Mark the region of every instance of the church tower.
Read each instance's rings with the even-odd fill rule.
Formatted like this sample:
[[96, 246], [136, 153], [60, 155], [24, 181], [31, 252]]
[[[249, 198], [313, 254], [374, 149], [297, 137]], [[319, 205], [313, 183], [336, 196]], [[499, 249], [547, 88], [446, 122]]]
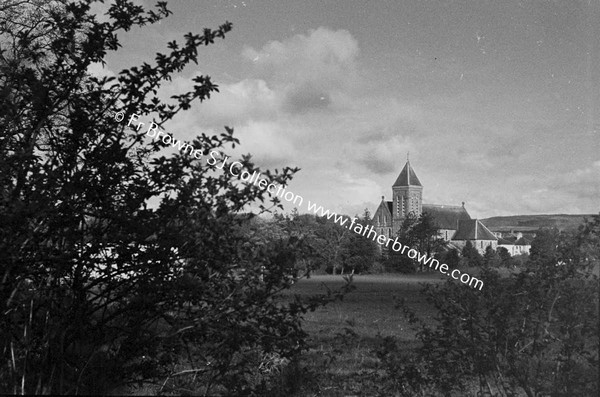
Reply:
[[422, 212], [422, 193], [423, 187], [410, 164], [407, 157], [407, 162], [395, 182], [392, 187], [392, 195], [393, 199], [392, 206], [392, 214], [395, 233], [399, 228], [404, 218], [411, 213], [415, 216], [420, 216]]

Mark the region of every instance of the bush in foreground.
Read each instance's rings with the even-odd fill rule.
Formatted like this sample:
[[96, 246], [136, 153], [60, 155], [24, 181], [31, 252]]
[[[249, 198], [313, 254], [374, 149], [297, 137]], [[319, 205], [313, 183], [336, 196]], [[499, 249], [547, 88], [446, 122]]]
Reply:
[[441, 286], [428, 285], [423, 289], [427, 299], [439, 312], [436, 325], [427, 325], [404, 303], [405, 313], [412, 322], [420, 324], [418, 338], [423, 344], [414, 359], [394, 352], [394, 341], [387, 341], [388, 348], [380, 349], [380, 357], [385, 364], [391, 379], [402, 379], [396, 390], [407, 395], [414, 395], [434, 385], [440, 394], [478, 389], [480, 393], [511, 395], [518, 392], [531, 397], [541, 395], [565, 396], [598, 394], [598, 308], [599, 290], [597, 273], [600, 260], [600, 215], [582, 226], [576, 235], [557, 234], [552, 242], [544, 241], [551, 251], [534, 251], [524, 271], [502, 279], [494, 269], [483, 270], [481, 276], [485, 286], [481, 292], [460, 284], [449, 282]]
[[[293, 268], [301, 241], [288, 235], [265, 244], [248, 244], [250, 237], [239, 230], [243, 219], [237, 215], [250, 203], [279, 203], [258, 187], [245, 184], [229, 173], [220, 171], [189, 154], [158, 155], [168, 145], [157, 139], [145, 144], [145, 130], [127, 127], [128, 117], [135, 113], [148, 125], [151, 119], [161, 126], [195, 101], [207, 100], [217, 89], [208, 76], [194, 77], [191, 91], [172, 96], [172, 103], [166, 103], [157, 96], [158, 89], [191, 62], [198, 63], [198, 49], [224, 37], [231, 28], [230, 22], [198, 34], [187, 34], [183, 43], [170, 42], [166, 54], [157, 54], [155, 62], [123, 70], [117, 77], [91, 77], [88, 68], [119, 48], [118, 34], [163, 20], [170, 13], [163, 1], [152, 11], [123, 0], [110, 5], [106, 22], [99, 22], [90, 11], [89, 1], [5, 1], [0, 8], [0, 87], [0, 123], [3, 129], [0, 139], [0, 351], [0, 394], [49, 394], [104, 393], [150, 382], [175, 392], [246, 394], [269, 387], [256, 369], [263, 357], [291, 358], [303, 348], [305, 335], [300, 326], [300, 316], [326, 300], [280, 302], [276, 295], [290, 287], [300, 274]], [[225, 151], [239, 142], [228, 127], [220, 136], [202, 136], [192, 143], [205, 156], [212, 150]], [[260, 171], [274, 183], [285, 185], [296, 170], [285, 168], [280, 172]], [[241, 160], [244, 170], [259, 172], [247, 156]], [[123, 114], [124, 122], [115, 119], [114, 114]]]

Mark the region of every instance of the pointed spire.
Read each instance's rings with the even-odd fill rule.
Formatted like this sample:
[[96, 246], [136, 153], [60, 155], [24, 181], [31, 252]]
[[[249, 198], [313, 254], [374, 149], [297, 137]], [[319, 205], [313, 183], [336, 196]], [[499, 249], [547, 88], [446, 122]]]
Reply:
[[419, 180], [411, 166], [408, 159], [408, 153], [407, 156], [407, 161], [404, 167], [393, 186], [422, 186]]

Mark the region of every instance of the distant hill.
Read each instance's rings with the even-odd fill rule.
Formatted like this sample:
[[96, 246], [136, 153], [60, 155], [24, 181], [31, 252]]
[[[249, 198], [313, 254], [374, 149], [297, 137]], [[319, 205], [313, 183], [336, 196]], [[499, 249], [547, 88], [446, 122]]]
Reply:
[[480, 221], [489, 228], [500, 228], [511, 227], [526, 228], [555, 227], [561, 230], [577, 230], [578, 226], [584, 222], [584, 218], [590, 218], [595, 215], [578, 215], [557, 214], [553, 215], [525, 215], [505, 216], [489, 217]]

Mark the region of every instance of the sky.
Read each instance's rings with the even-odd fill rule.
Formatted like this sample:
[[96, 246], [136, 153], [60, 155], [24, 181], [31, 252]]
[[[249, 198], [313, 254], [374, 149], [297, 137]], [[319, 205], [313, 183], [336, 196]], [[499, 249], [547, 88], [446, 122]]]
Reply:
[[[169, 1], [173, 15], [156, 25], [119, 35], [123, 49], [106, 57], [105, 73], [117, 72], [126, 67], [153, 61], [156, 52], [167, 52], [166, 43], [229, 21], [234, 25], [226, 38], [200, 50], [199, 64], [188, 67], [161, 91], [165, 97], [191, 88], [193, 76], [205, 73], [221, 90], [165, 126], [176, 139], [191, 139], [201, 133], [220, 133], [225, 125], [233, 127], [242, 144], [234, 153], [251, 153], [257, 164], [265, 168], [300, 167], [288, 190], [337, 213], [360, 214], [368, 207], [373, 214], [384, 195], [390, 201], [392, 185], [410, 155], [410, 161], [423, 186], [423, 203], [465, 205], [472, 217], [533, 214], [591, 214], [600, 212], [600, 1], [486, 1], [230, 0]], [[135, 0], [149, 7], [155, 2]]]

